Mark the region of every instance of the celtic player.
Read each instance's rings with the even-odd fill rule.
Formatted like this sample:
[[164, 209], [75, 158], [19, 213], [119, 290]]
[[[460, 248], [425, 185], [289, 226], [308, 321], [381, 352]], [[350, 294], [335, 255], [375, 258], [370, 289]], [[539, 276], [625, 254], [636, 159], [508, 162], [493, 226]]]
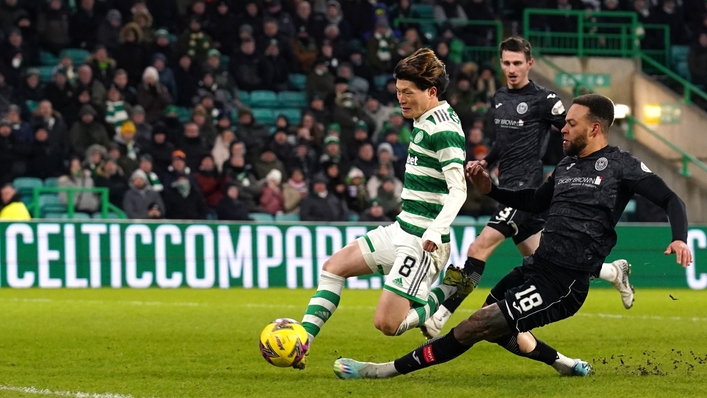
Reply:
[[398, 335], [423, 323], [447, 299], [458, 294], [469, 294], [473, 281], [457, 268], [448, 267], [443, 284], [433, 289], [431, 287], [448, 261], [450, 254], [450, 226], [466, 198], [466, 183], [464, 173], [465, 139], [460, 122], [455, 112], [446, 102], [437, 98], [444, 93], [449, 81], [445, 66], [430, 49], [420, 49], [398, 63], [394, 71], [398, 98], [404, 117], [415, 120], [407, 160], [402, 197], [402, 211], [393, 224], [379, 227], [350, 243], [324, 263], [316, 293], [309, 302], [302, 324], [313, 340], [338, 306], [346, 278], [379, 272], [388, 275], [375, 312], [374, 326], [386, 335]]

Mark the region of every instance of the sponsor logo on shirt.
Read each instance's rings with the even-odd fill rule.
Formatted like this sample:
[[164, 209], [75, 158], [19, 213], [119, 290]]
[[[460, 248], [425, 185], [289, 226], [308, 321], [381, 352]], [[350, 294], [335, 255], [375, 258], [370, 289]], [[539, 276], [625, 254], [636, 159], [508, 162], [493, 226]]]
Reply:
[[433, 346], [429, 345], [423, 348], [423, 357], [426, 363], [431, 363], [436, 361], [435, 357], [432, 351], [432, 347]]
[[517, 129], [524, 126], [524, 121], [521, 119], [517, 120], [501, 119], [495, 119], [494, 121], [496, 125], [500, 125], [501, 127], [513, 129]]
[[565, 177], [557, 179], [556, 184], [559, 185], [570, 184], [571, 186], [575, 186], [590, 187], [595, 188], [601, 184], [602, 180], [602, 176], [579, 176], [577, 177]]

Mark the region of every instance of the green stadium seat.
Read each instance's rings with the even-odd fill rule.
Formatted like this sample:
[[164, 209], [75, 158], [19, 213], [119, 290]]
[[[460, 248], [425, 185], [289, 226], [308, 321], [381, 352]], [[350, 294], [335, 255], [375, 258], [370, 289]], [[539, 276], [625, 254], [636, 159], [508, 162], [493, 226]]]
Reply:
[[383, 90], [388, 80], [392, 78], [392, 75], [385, 74], [383, 75], [376, 75], [374, 78], [374, 82], [376, 90]]
[[44, 187], [44, 181], [38, 178], [28, 177], [21, 177], [17, 178], [13, 181], [13, 185], [18, 192], [22, 197], [27, 196], [32, 197], [33, 193], [35, 187]]
[[117, 214], [109, 211], [106, 218], [103, 218], [103, 216], [101, 212], [100, 211], [95, 213], [92, 216], [93, 219], [120, 219]]
[[477, 223], [480, 224], [484, 225], [488, 223], [490, 221], [491, 217], [492, 216], [479, 216], [475, 219], [477, 219]]
[[474, 225], [478, 222], [476, 218], [472, 216], [459, 215], [457, 216], [456, 216], [453, 223], [456, 225]]
[[250, 97], [250, 92], [240, 90], [237, 92], [238, 98], [244, 105], [246, 105], [250, 106], [251, 102]]
[[62, 213], [66, 212], [66, 206], [60, 203], [58, 195], [54, 194], [42, 194], [39, 199], [39, 206], [41, 214], [54, 213]]
[[61, 52], [60, 58], [67, 56], [72, 60], [74, 66], [77, 67], [84, 64], [86, 59], [90, 54], [88, 50], [73, 48], [69, 48], [65, 49]]
[[434, 19], [434, 10], [433, 6], [426, 4], [411, 4], [410, 9], [411, 15], [416, 18], [425, 19]]
[[46, 178], [44, 181], [44, 186], [47, 187], [57, 187], [58, 185], [58, 178], [54, 177], [49, 177], [51, 178]]
[[279, 213], [281, 214], [276, 214], [275, 219], [275, 221], [280, 222], [299, 222], [300, 218], [299, 214], [289, 214]]
[[46, 212], [42, 218], [49, 219], [62, 219], [66, 218], [66, 213], [60, 212]]
[[[80, 220], [80, 219], [87, 220], [91, 219], [91, 217], [88, 213], [82, 212], [74, 212], [73, 217], [71, 219], [75, 219]], [[60, 218], [66, 219], [70, 219], [70, 218], [68, 213], [63, 213], [63, 216]]]
[[274, 111], [275, 116], [276, 120], [279, 115], [287, 116], [290, 125], [296, 125], [300, 124], [301, 120], [301, 110], [292, 108], [286, 108], [284, 109], [279, 109]]
[[40, 51], [39, 56], [39, 58], [41, 65], [48, 66], [55, 66], [59, 63], [60, 59], [53, 54], [49, 52], [44, 51]]
[[54, 66], [41, 66], [36, 68], [40, 71], [39, 72], [40, 82], [46, 83], [51, 82], [53, 75]]
[[348, 221], [351, 222], [358, 222], [360, 217], [358, 213], [352, 212], [351, 212], [348, 217]]
[[254, 119], [258, 122], [263, 124], [270, 125], [274, 124], [276, 118], [274, 113], [272, 109], [266, 108], [253, 108], [252, 111]]
[[225, 69], [223, 70], [228, 70], [228, 69], [230, 62], [230, 57], [222, 54], [220, 58], [220, 65]]
[[278, 100], [281, 106], [289, 108], [306, 108], [308, 105], [308, 103], [305, 92], [297, 91], [283, 91], [278, 94]]
[[275, 92], [266, 90], [255, 90], [250, 93], [250, 102], [253, 107], [275, 107], [279, 106], [278, 96]]
[[305, 88], [307, 79], [306, 75], [302, 74], [289, 74], [288, 79], [289, 79], [289, 83], [292, 88], [298, 90], [302, 90]]
[[183, 107], [176, 107], [177, 111], [177, 116], [179, 120], [183, 123], [185, 123], [191, 119], [191, 111], [189, 108]]
[[259, 222], [273, 222], [274, 220], [273, 216], [267, 213], [250, 213], [249, 215], [254, 221]]
[[26, 99], [25, 104], [30, 113], [32, 113], [36, 110], [38, 106], [38, 102], [33, 100], [27, 100]]

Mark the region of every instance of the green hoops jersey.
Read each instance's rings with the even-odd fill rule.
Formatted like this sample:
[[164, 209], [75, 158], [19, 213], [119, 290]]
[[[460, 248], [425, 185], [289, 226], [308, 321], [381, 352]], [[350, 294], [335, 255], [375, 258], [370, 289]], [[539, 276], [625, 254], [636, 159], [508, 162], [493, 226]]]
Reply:
[[[440, 105], [428, 111], [415, 120], [408, 152], [402, 196], [402, 212], [396, 217], [403, 230], [411, 234], [421, 237], [427, 228], [429, 228], [442, 209], [449, 193], [448, 185], [443, 174], [445, 170], [456, 167], [463, 169], [466, 157], [465, 150], [465, 137], [458, 116], [446, 101], [441, 101]], [[445, 243], [450, 242], [449, 225], [445, 225], [441, 241]]]

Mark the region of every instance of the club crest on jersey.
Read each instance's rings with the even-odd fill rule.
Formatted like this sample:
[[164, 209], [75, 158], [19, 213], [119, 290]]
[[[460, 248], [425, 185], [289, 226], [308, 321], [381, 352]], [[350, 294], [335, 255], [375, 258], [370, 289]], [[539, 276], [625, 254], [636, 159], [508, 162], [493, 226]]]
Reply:
[[422, 141], [424, 134], [422, 131], [418, 131], [418, 133], [414, 136], [413, 141], [416, 144], [418, 144]]
[[647, 173], [652, 173], [652, 171], [644, 164], [646, 163], [641, 162], [641, 167], [642, 171], [646, 172]]
[[604, 157], [600, 157], [595, 163], [595, 168], [597, 171], [601, 171], [605, 170], [608, 165], [608, 160]]
[[522, 102], [518, 104], [517, 109], [516, 109], [518, 114], [524, 114], [528, 111], [528, 107], [527, 103], [523, 102]]

